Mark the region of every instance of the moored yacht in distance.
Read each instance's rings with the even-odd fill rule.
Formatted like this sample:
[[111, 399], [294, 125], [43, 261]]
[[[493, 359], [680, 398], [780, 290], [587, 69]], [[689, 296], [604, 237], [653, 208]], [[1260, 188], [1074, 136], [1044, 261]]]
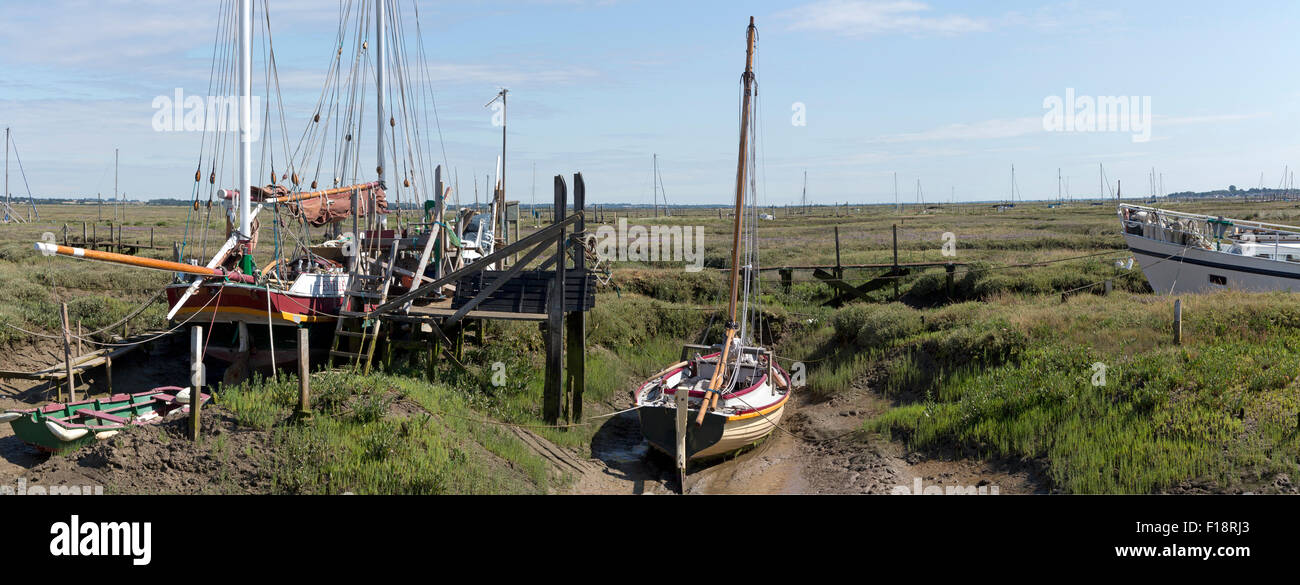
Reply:
[[1181, 212], [1122, 203], [1118, 209], [1126, 243], [1154, 291], [1163, 294], [1228, 290], [1259, 291], [1300, 291], [1300, 227], [1272, 224]]

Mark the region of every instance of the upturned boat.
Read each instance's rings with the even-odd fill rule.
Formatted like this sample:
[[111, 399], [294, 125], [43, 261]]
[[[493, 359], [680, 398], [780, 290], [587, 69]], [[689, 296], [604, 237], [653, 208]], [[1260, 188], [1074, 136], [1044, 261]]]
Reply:
[[754, 199], [745, 197], [755, 186], [746, 180], [751, 163], [750, 132], [754, 122], [751, 104], [754, 83], [753, 62], [757, 32], [752, 17], [747, 32], [746, 64], [741, 109], [740, 144], [736, 180], [735, 211], [726, 332], [722, 343], [711, 347], [687, 346], [687, 351], [704, 349], [699, 353], [670, 366], [632, 391], [643, 433], [650, 445], [677, 458], [678, 471], [684, 477], [687, 461], [725, 455], [761, 440], [778, 427], [792, 390], [791, 377], [776, 364], [773, 353], [753, 341], [759, 329], [757, 250], [754, 238], [758, 215]]
[[[170, 415], [189, 412], [192, 400], [191, 389], [168, 386], [133, 394], [118, 394], [107, 397], [68, 403], [53, 403], [35, 408], [7, 411], [0, 415], [0, 423], [8, 422], [18, 438], [40, 450], [61, 454], [69, 453], [95, 441], [109, 439], [127, 426], [159, 423]], [[200, 394], [199, 400], [204, 403], [210, 400], [210, 395]]]

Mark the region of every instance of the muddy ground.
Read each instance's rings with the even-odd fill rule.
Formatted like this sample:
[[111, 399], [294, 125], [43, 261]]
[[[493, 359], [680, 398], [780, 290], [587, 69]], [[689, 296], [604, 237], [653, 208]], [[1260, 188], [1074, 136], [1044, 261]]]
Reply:
[[[856, 431], [865, 420], [887, 408], [888, 403], [865, 386], [828, 401], [812, 403], [806, 393], [796, 394], [781, 427], [756, 447], [726, 460], [691, 466], [683, 492], [690, 494], [891, 494], [899, 485], [914, 489], [919, 478], [923, 487], [982, 487], [1003, 494], [1048, 493], [1048, 486], [1034, 462], [983, 462], [965, 458], [910, 452], [901, 443], [878, 436], [866, 436]], [[676, 494], [679, 488], [671, 458], [652, 449], [641, 436], [635, 412], [619, 415], [603, 425], [591, 443], [596, 469], [580, 477], [571, 488], [570, 493], [625, 494]]]
[[[889, 494], [901, 486], [913, 490], [919, 478], [922, 487], [980, 486], [1003, 494], [1048, 493], [1048, 486], [1033, 462], [983, 462], [956, 455], [912, 453], [897, 441], [855, 433], [864, 420], [886, 409], [889, 404], [865, 386], [828, 401], [812, 402], [807, 394], [796, 394], [779, 430], [754, 448], [725, 460], [692, 466], [684, 490], [688, 494]], [[107, 493], [269, 493], [269, 475], [248, 462], [265, 456], [267, 433], [240, 428], [218, 407], [204, 412], [204, 430], [213, 438], [198, 449], [176, 449], [176, 445], [193, 445], [185, 438], [186, 422], [183, 418], [151, 427], [129, 429], [106, 443], [97, 443], [67, 458], [42, 454], [14, 438], [7, 424], [0, 428], [0, 485], [15, 485], [20, 477], [30, 485], [103, 485]], [[554, 464], [557, 474], [572, 479], [566, 494], [676, 494], [680, 489], [671, 458], [652, 450], [642, 437], [635, 411], [604, 419], [590, 446], [590, 456], [561, 448], [521, 428], [516, 433], [521, 440]], [[162, 385], [183, 384], [188, 376], [188, 360], [181, 342], [160, 342], [117, 360], [114, 370], [114, 391], [139, 391]], [[0, 383], [0, 410], [43, 403], [50, 389], [45, 385], [11, 380]], [[56, 362], [61, 353], [37, 344], [0, 359], [1, 368], [34, 370]], [[79, 392], [89, 388], [99, 395], [107, 389], [102, 368], [87, 376]], [[598, 405], [608, 413], [625, 408], [626, 404]]]

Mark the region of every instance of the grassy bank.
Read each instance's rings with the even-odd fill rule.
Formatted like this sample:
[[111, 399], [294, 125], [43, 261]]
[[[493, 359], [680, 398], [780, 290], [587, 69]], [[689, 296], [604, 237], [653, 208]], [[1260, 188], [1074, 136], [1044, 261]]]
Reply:
[[834, 315], [827, 353], [833, 365], [826, 376], [810, 375], [814, 390], [826, 394], [842, 390], [841, 377], [869, 376], [898, 406], [868, 423], [868, 428], [898, 436], [919, 450], [954, 450], [983, 458], [1026, 458], [1041, 461], [1056, 487], [1078, 493], [1141, 493], [1176, 488], [1187, 482], [1227, 491], [1266, 488], [1279, 474], [1296, 475], [1300, 408], [1295, 372], [1300, 371], [1300, 315], [1290, 295], [1225, 294], [1185, 298], [1184, 344], [1172, 344], [1172, 301], [1143, 295], [1118, 294], [1110, 297], [1082, 296], [1062, 305], [1058, 299], [1005, 297], [982, 303], [965, 303], [932, 310], [916, 310], [901, 305], [845, 308]]

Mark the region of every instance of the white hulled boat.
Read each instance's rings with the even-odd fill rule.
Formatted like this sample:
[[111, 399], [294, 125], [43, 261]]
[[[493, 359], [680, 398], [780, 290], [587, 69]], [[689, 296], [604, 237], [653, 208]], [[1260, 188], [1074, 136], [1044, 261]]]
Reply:
[[1205, 292], [1219, 290], [1274, 291], [1300, 290], [1300, 227], [1239, 220], [1122, 203], [1118, 209], [1126, 243], [1156, 293], [1167, 294]]

